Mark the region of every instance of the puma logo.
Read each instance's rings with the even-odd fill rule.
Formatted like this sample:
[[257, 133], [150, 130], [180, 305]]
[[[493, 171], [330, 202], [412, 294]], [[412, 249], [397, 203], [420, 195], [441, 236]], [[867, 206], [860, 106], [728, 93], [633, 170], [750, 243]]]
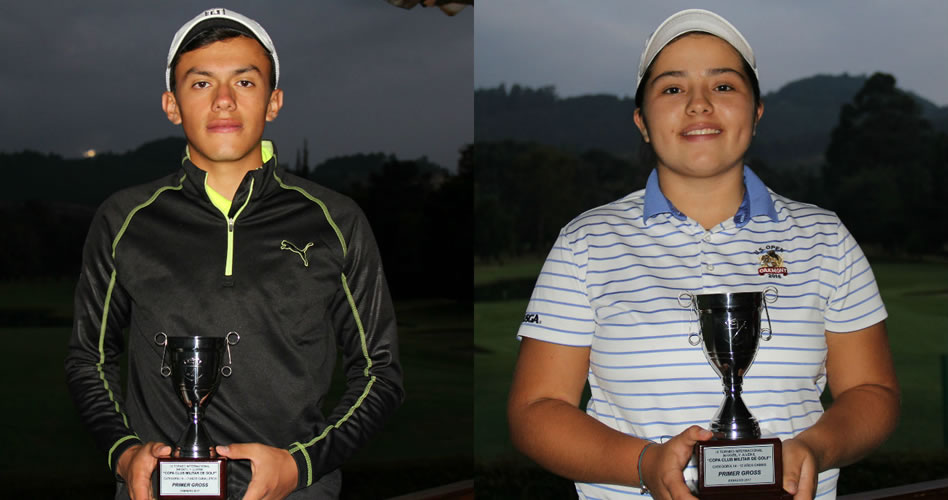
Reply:
[[305, 267], [309, 267], [308, 257], [307, 259], [306, 253], [309, 248], [315, 244], [311, 242], [308, 243], [301, 249], [291, 242], [287, 240], [282, 240], [280, 247], [281, 250], [288, 250], [299, 255], [303, 262]]

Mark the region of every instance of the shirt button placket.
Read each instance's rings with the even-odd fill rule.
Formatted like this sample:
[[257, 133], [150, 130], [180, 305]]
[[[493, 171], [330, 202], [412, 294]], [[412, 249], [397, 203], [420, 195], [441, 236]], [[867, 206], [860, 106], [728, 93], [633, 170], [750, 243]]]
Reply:
[[702, 240], [701, 245], [702, 260], [704, 261], [705, 266], [705, 270], [709, 272], [714, 270], [714, 266], [710, 261], [710, 257], [706, 256], [708, 245], [712, 239], [710, 231], [705, 231], [701, 239]]

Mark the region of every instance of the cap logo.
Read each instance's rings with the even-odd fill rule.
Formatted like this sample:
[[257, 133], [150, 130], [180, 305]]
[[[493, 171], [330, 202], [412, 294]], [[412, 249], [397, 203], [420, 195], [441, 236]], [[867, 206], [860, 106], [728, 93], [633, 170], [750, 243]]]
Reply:
[[204, 11], [204, 16], [206, 17], [211, 16], [226, 15], [226, 9], [220, 8], [216, 8], [218, 9], [212, 9]]

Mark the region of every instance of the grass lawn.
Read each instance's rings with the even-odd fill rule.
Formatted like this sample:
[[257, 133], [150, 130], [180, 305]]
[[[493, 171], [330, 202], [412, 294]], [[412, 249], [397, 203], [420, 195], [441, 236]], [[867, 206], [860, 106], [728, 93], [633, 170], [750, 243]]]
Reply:
[[896, 430], [880, 451], [930, 451], [948, 448], [948, 436], [944, 435], [943, 419], [948, 418], [942, 397], [945, 380], [941, 380], [940, 358], [948, 355], [948, 265], [879, 262], [872, 264], [889, 314], [887, 324], [893, 357], [902, 392], [902, 407], [901, 420]]
[[477, 402], [475, 406], [474, 447], [475, 457], [479, 459], [486, 459], [503, 456], [512, 452], [506, 424], [506, 399], [519, 345], [514, 336], [523, 316], [527, 299], [496, 302], [476, 303], [474, 307], [475, 331], [475, 374], [474, 397]]
[[475, 287], [503, 281], [508, 281], [520, 279], [530, 279], [535, 280], [539, 273], [543, 263], [543, 259], [517, 258], [500, 263], [496, 263], [475, 265], [474, 282]]
[[[893, 356], [903, 395], [902, 418], [894, 434], [866, 463], [885, 462], [890, 456], [903, 462], [906, 457], [935, 457], [943, 464], [948, 463], [943, 425], [945, 410], [942, 400], [940, 357], [948, 354], [948, 264], [935, 264], [873, 261], [873, 266], [889, 315], [887, 322]], [[482, 472], [496, 470], [493, 464], [502, 463], [529, 464], [510, 447], [505, 416], [505, 401], [518, 347], [515, 335], [527, 303], [527, 296], [497, 301], [480, 300], [474, 304], [475, 318], [475, 458]], [[475, 282], [481, 287], [495, 285], [501, 281], [521, 281], [536, 276], [543, 259], [522, 259], [505, 266], [475, 267]], [[912, 476], [912, 481], [936, 477], [930, 467], [921, 471], [922, 479]], [[893, 476], [891, 485], [908, 482]]]
[[[114, 484], [104, 453], [96, 448], [89, 434], [80, 423], [66, 388], [63, 365], [70, 329], [73, 283], [0, 284], [0, 342], [7, 359], [0, 371], [0, 387], [6, 401], [2, 418], [5, 451], [0, 456], [0, 480], [5, 486], [2, 498], [111, 498]], [[406, 401], [386, 427], [344, 466], [344, 498], [384, 498], [471, 478], [473, 474], [473, 404], [471, 389], [473, 380], [471, 305], [443, 300], [414, 300], [395, 302], [399, 324], [401, 360], [405, 374]]]
[[[473, 400], [470, 395], [473, 381], [472, 337], [473, 333], [470, 305], [449, 301], [410, 301], [396, 303], [400, 340], [400, 355], [405, 374], [406, 401], [395, 416], [377, 437], [355, 455], [343, 468], [345, 498], [384, 498], [473, 478]], [[335, 381], [342, 380], [338, 373]]]
[[63, 498], [104, 498], [114, 489], [105, 454], [97, 450], [91, 436], [81, 425], [67, 391], [63, 364], [70, 328], [66, 327], [26, 327], [0, 328], [0, 338], [7, 361], [0, 372], [0, 385], [5, 401], [2, 419], [5, 453], [0, 454], [0, 481], [13, 498]]

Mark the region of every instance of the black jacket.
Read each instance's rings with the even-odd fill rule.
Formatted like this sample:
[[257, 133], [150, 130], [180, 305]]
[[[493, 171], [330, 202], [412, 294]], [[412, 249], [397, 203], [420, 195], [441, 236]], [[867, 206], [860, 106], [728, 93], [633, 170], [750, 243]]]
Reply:
[[[155, 182], [117, 192], [100, 207], [92, 223], [83, 252], [83, 263], [75, 298], [75, 321], [66, 362], [68, 384], [81, 416], [107, 454], [112, 471], [121, 452], [138, 442], [156, 441], [175, 444], [188, 422], [188, 414], [169, 381], [159, 374], [162, 350], [155, 342], [155, 334], [224, 336], [231, 331], [239, 332], [240, 342], [232, 348], [233, 375], [222, 380], [205, 417], [211, 438], [218, 444], [257, 442], [290, 450], [298, 465], [300, 489], [289, 498], [317, 498], [340, 487], [337, 468], [379, 428], [403, 399], [402, 374], [398, 359], [396, 323], [375, 240], [363, 213], [350, 199], [279, 169], [275, 155], [260, 169], [247, 173], [236, 193], [227, 219], [209, 200], [204, 186], [206, 173], [185, 159], [179, 172]], [[323, 405], [339, 350], [344, 364], [346, 388], [341, 400], [325, 415]], [[229, 494], [239, 499], [251, 478], [249, 461], [231, 461], [229, 471]], [[128, 350], [127, 392], [122, 393], [118, 359]], [[120, 485], [119, 497], [128, 495]]]

